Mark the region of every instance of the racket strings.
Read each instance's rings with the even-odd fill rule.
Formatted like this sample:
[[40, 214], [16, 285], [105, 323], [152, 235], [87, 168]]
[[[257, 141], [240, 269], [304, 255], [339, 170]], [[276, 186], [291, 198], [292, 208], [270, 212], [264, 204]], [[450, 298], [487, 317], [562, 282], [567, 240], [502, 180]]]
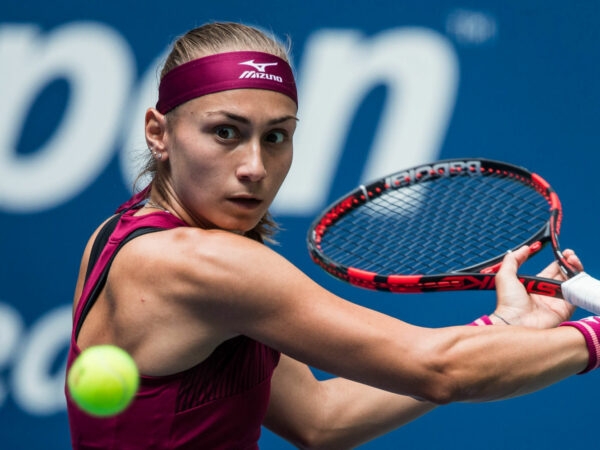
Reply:
[[330, 259], [341, 265], [382, 274], [428, 274], [452, 272], [490, 260], [526, 242], [544, 226], [548, 219], [549, 208], [548, 201], [533, 188], [527, 184], [512, 178], [495, 175], [446, 177], [389, 190], [346, 214], [326, 230], [321, 239], [320, 250]]

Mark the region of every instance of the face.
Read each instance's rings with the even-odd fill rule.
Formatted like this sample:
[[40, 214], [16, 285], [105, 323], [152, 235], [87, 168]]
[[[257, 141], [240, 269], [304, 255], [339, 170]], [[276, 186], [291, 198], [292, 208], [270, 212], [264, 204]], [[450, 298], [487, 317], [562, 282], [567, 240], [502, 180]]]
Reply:
[[169, 168], [167, 187], [173, 197], [169, 202], [182, 217], [192, 225], [208, 228], [217, 228], [240, 232], [252, 230], [266, 213], [287, 174], [291, 164], [293, 151], [292, 139], [296, 125], [296, 104], [282, 93], [255, 89], [241, 89], [216, 93], [197, 98], [179, 106], [169, 118], [162, 140], [162, 145]]

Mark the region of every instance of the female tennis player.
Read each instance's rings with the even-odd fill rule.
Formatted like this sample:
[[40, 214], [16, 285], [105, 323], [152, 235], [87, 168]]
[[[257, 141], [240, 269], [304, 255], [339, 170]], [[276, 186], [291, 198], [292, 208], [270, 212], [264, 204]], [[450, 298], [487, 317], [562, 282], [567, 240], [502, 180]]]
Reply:
[[[515, 274], [528, 255], [526, 247], [507, 255], [497, 277], [497, 310], [474, 321], [473, 325], [433, 329], [416, 326], [357, 305], [326, 291], [264, 243], [276, 228], [267, 212], [291, 165], [298, 100], [286, 46], [258, 29], [234, 23], [211, 23], [188, 32], [177, 40], [162, 69], [158, 104], [145, 112], [145, 128], [151, 184], [127, 202], [93, 234], [85, 249], [75, 293], [73, 330], [68, 366], [85, 347], [109, 343], [123, 348], [133, 356], [142, 374], [140, 390], [129, 408], [113, 418], [95, 418], [79, 410], [67, 395], [73, 448], [118, 449], [219, 448], [256, 449], [262, 424], [301, 448], [350, 448], [381, 435], [447, 402], [498, 400], [537, 390], [570, 376], [596, 367], [598, 349], [591, 344], [600, 332], [596, 319], [557, 326], [569, 318], [574, 309], [561, 300], [527, 294]], [[338, 376], [326, 381], [316, 380], [309, 365]], [[554, 263], [544, 270], [544, 276], [563, 279]], [[566, 250], [570, 263], [581, 269], [577, 256]]]

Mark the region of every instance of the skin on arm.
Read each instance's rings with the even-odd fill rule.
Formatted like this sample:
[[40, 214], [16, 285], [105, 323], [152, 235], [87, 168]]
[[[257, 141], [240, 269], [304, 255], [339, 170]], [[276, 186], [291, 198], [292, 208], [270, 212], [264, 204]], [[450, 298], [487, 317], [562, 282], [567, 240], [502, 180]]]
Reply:
[[[267, 427], [302, 448], [346, 449], [354, 447], [402, 426], [434, 409], [437, 405], [410, 397], [395, 394], [340, 378], [318, 381], [307, 366], [283, 355], [280, 364], [274, 373], [270, 406], [265, 423]], [[519, 312], [524, 321], [539, 323], [552, 322], [556, 315], [560, 321], [566, 320], [573, 310], [569, 306], [563, 311], [553, 298], [534, 297], [529, 303], [518, 297], [519, 289], [508, 276], [500, 279], [500, 290], [516, 289], [515, 295], [502, 295], [498, 300], [498, 307], [509, 306], [514, 313]], [[556, 264], [551, 264], [539, 275], [560, 279], [562, 275]], [[514, 263], [522, 263], [525, 250], [516, 254], [516, 259], [508, 262], [504, 270], [516, 270]], [[566, 250], [570, 263], [582, 270], [581, 264], [572, 251]], [[551, 308], [545, 309], [546, 302], [550, 302]]]
[[[538, 330], [516, 327], [457, 327], [437, 329], [417, 327], [344, 300], [323, 289], [282, 257], [263, 245], [230, 233], [213, 232], [209, 240], [203, 238], [204, 245], [186, 245], [187, 252], [179, 253], [180, 269], [169, 276], [178, 276], [178, 302], [189, 303], [190, 314], [198, 314], [197, 299], [203, 298], [202, 316], [208, 314], [216, 327], [233, 333], [246, 335], [266, 344], [297, 360], [330, 373], [379, 388], [436, 402], [489, 400], [518, 395], [538, 389], [582, 370], [587, 363], [588, 353], [581, 333], [569, 328]], [[510, 272], [507, 268], [499, 277], [498, 282], [511, 281]]]
[[317, 380], [308, 366], [283, 355], [273, 376], [269, 408], [264, 423], [266, 427], [301, 448], [320, 449], [348, 449], [369, 441], [383, 434], [399, 427], [434, 409], [437, 405], [405, 396], [399, 395], [341, 378], [333, 378], [322, 381]]

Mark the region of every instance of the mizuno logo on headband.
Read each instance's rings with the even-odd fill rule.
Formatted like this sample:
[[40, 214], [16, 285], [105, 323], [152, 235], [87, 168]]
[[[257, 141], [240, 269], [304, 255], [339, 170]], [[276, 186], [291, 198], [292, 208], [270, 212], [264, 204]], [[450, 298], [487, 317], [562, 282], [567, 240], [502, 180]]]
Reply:
[[269, 66], [275, 66], [279, 63], [275, 62], [271, 63], [255, 63], [253, 59], [248, 61], [238, 63], [241, 65], [247, 65], [252, 67], [262, 73], [265, 72], [265, 68]]
[[277, 62], [269, 63], [255, 63], [253, 59], [248, 61], [240, 62], [239, 65], [245, 65], [253, 67], [256, 71], [248, 70], [244, 71], [239, 77], [239, 79], [263, 79], [275, 81], [282, 83], [284, 79], [280, 76], [266, 73], [266, 67], [272, 66], [276, 66], [279, 64]]

